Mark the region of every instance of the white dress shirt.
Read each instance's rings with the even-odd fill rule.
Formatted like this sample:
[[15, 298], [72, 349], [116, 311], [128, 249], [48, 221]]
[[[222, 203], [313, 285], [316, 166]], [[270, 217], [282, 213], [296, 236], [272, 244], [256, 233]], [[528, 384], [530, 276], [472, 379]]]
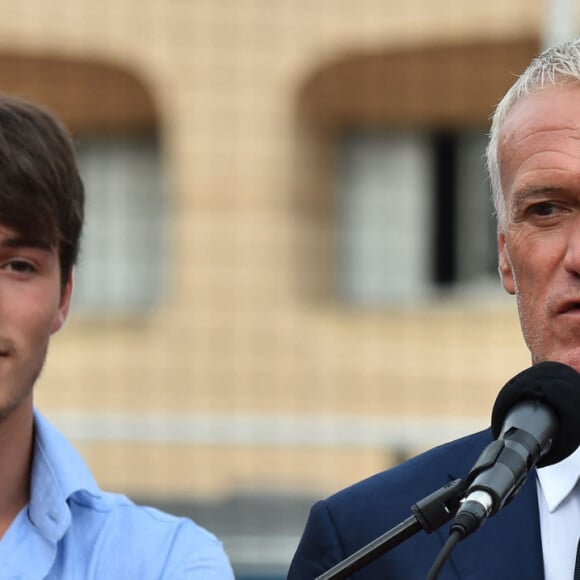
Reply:
[[580, 447], [574, 453], [559, 463], [538, 469], [537, 474], [537, 484], [540, 526], [544, 566], [545, 580], [572, 580], [573, 576], [578, 542], [580, 534]]

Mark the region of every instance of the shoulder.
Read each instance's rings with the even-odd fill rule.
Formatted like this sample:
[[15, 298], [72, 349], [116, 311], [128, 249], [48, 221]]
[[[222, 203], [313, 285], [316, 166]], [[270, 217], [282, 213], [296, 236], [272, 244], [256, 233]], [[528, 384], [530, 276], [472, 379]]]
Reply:
[[153, 578], [195, 578], [213, 580], [232, 580], [233, 576], [230, 564], [220, 541], [212, 534], [188, 518], [174, 516], [152, 507], [136, 505], [123, 495], [102, 492], [97, 498], [83, 492], [75, 494], [69, 499], [72, 521], [66, 541], [92, 547], [91, 561], [102, 570], [103, 577], [126, 577]]
[[220, 542], [216, 537], [189, 519], [168, 514], [151, 507], [138, 506], [123, 495], [105, 492], [100, 489], [85, 463], [68, 441], [37, 412], [35, 418], [35, 448], [33, 460], [29, 514], [31, 521], [44, 537], [59, 545], [55, 567], [57, 578], [137, 578], [141, 580], [169, 578], [178, 580], [184, 578], [199, 580], [232, 580], [233, 576], [230, 565]]
[[383, 505], [408, 512], [408, 508], [414, 503], [455, 479], [465, 477], [480, 454], [491, 439], [491, 432], [485, 430], [436, 447], [392, 468], [372, 476], [330, 496], [325, 502], [331, 511], [352, 506], [356, 512], [361, 504], [366, 506]]
[[[303, 535], [291, 566], [288, 578], [314, 577], [410, 517], [412, 513], [411, 508], [417, 502], [455, 479], [464, 478], [491, 438], [490, 431], [483, 431], [434, 448], [397, 466], [368, 478], [338, 492], [326, 499], [318, 502], [312, 507]], [[430, 536], [422, 535], [407, 543], [405, 549], [410, 553], [402, 555], [412, 563], [417, 551], [429, 549]], [[404, 551], [398, 550], [399, 557]]]

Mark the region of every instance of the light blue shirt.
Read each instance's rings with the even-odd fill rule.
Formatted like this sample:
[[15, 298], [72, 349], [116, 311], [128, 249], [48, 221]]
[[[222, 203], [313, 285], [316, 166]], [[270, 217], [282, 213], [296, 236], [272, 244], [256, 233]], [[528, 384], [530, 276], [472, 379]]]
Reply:
[[0, 542], [0, 579], [5, 580], [97, 580], [147, 580], [151, 579], [234, 580], [232, 570], [221, 544], [215, 537], [188, 519], [172, 516], [155, 509], [137, 506], [124, 496], [101, 491], [84, 462], [71, 445], [39, 414], [35, 412], [35, 438], [32, 468], [30, 503], [19, 513]]

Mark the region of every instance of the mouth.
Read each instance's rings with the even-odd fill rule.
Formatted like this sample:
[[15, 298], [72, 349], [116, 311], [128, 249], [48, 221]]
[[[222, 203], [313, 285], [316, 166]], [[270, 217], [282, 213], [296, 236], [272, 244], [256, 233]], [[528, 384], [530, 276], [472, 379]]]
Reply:
[[580, 313], [580, 300], [578, 301], [569, 301], [562, 304], [557, 310], [557, 314], [571, 314]]
[[0, 357], [8, 357], [12, 355], [15, 350], [15, 346], [12, 340], [6, 338], [0, 337]]

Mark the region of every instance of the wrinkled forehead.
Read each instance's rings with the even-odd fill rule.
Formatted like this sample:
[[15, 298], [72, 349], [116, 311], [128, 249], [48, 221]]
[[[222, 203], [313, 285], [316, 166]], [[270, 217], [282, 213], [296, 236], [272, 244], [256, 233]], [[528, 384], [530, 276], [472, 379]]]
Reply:
[[505, 200], [509, 201], [515, 190], [554, 187], [556, 178], [561, 187], [566, 176], [577, 176], [580, 157], [580, 83], [561, 87], [550, 87], [523, 97], [508, 114], [501, 133], [498, 149], [501, 185]]
[[557, 129], [562, 130], [580, 130], [580, 81], [568, 81], [556, 86], [550, 86], [538, 89], [532, 93], [521, 96], [513, 105], [506, 115], [500, 131], [500, 147], [512, 139], [522, 140], [535, 133]]

